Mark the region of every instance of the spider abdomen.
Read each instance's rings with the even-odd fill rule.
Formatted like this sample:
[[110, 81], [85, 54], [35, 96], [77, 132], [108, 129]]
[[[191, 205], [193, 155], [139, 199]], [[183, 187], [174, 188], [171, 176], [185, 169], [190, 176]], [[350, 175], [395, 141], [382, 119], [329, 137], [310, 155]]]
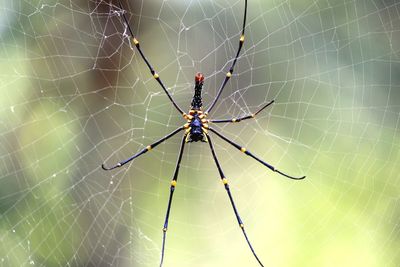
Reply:
[[200, 110], [202, 107], [202, 89], [204, 81], [204, 77], [203, 74], [199, 73], [197, 73], [195, 77], [195, 93], [193, 97], [191, 105], [193, 110]]

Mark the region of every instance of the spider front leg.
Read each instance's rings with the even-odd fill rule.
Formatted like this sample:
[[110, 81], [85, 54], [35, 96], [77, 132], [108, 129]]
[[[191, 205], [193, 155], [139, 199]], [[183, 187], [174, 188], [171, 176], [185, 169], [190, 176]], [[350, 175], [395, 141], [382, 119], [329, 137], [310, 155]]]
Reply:
[[111, 170], [122, 166], [136, 158], [144, 154], [157, 146], [166, 140], [170, 138], [185, 128], [181, 127], [180, 127], [178, 128], [169, 134], [150, 145], [147, 146], [139, 152], [135, 154], [129, 158], [123, 161], [122, 161], [111, 167], [106, 167], [104, 163], [101, 166], [103, 170]]
[[262, 267], [264, 266], [256, 254], [247, 236], [246, 232], [244, 228], [244, 225], [242, 221], [238, 212], [232, 196], [228, 182], [223, 172], [218, 160], [211, 140], [209, 135], [206, 134], [208, 141], [212, 154], [214, 160], [220, 175], [221, 180], [223, 183], [226, 191], [230, 200], [231, 205], [235, 214], [237, 221], [241, 229], [249, 247], [257, 261]]
[[248, 119], [255, 118], [255, 116], [259, 114], [262, 111], [269, 106], [274, 103], [274, 100], [271, 101], [265, 105], [260, 109], [256, 112], [250, 115], [243, 116], [238, 118], [227, 119], [217, 120], [211, 120], [208, 122], [217, 123], [233, 123], [242, 121]]
[[[132, 38], [133, 43], [137, 49], [143, 60], [147, 66], [150, 72], [153, 77], [159, 84], [173, 105], [177, 110], [180, 114], [184, 114], [184, 112], [174, 100], [168, 91], [166, 87], [161, 79], [158, 74], [150, 63], [149, 61], [142, 50], [140, 44], [138, 40], [135, 36], [127, 18], [124, 12], [122, 15], [127, 26], [129, 32]], [[121, 0], [117, 0], [121, 10], [123, 10], [123, 6], [122, 5]]]
[[239, 40], [239, 45], [237, 49], [237, 51], [230, 68], [228, 72], [226, 73], [225, 78], [220, 87], [214, 99], [205, 112], [210, 113], [220, 97], [226, 85], [231, 78], [236, 64], [244, 44], [245, 38], [245, 33], [247, 14], [247, 2], [249, 1], [245, 0], [245, 4], [243, 18], [242, 31]]
[[217, 135], [222, 139], [230, 144], [242, 152], [256, 160], [271, 170], [280, 174], [282, 174], [281, 175], [294, 180], [301, 180], [305, 178], [307, 176], [297, 177], [291, 176], [280, 171], [273, 166], [266, 162], [260, 159], [254, 155], [245, 148], [235, 143], [226, 137], [221, 134], [217, 131], [211, 128], [208, 129]]
[[168, 228], [168, 224], [171, 207], [173, 196], [177, 182], [178, 175], [181, 161], [182, 159], [184, 148], [186, 141], [186, 135], [188, 134], [185, 134], [182, 139], [180, 150], [173, 178], [171, 182], [170, 188], [170, 192], [168, 204], [164, 223], [163, 230], [162, 250], [161, 254], [160, 267], [161, 267], [163, 263], [165, 246], [166, 237], [166, 233]]

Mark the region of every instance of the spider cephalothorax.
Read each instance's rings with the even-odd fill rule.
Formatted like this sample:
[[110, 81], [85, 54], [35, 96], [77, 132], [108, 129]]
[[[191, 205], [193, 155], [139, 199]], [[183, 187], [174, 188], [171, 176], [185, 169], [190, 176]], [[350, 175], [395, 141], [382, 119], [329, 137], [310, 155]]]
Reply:
[[[132, 42], [145, 62], [151, 74], [161, 87], [175, 108], [183, 117], [187, 123], [153, 143], [147, 146], [127, 159], [119, 162], [111, 167], [107, 167], [102, 163], [103, 170], [111, 170], [122, 166], [144, 154], [175, 135], [181, 131], [185, 131], [183, 135], [174, 174], [170, 186], [170, 191], [168, 203], [163, 229], [163, 235], [161, 253], [160, 267], [163, 265], [166, 237], [173, 196], [176, 187], [180, 165], [186, 143], [202, 141], [207, 142], [210, 148], [212, 156], [218, 170], [220, 178], [227, 193], [237, 221], [246, 240], [247, 244], [260, 266], [264, 266], [256, 254], [247, 236], [242, 219], [240, 217], [231, 192], [228, 181], [224, 174], [216, 154], [209, 132], [214, 134], [246, 155], [254, 159], [272, 171], [291, 179], [298, 180], [304, 179], [306, 176], [295, 177], [282, 172], [253, 154], [248, 150], [226, 137], [217, 130], [207, 125], [210, 123], [235, 123], [254, 118], [259, 113], [275, 102], [273, 100], [263, 106], [254, 113], [234, 118], [220, 119], [207, 119], [208, 114], [213, 109], [221, 95], [223, 90], [228, 82], [231, 78], [241, 50], [245, 40], [245, 32], [247, 9], [247, 0], [244, 0], [245, 6], [244, 11], [242, 31], [239, 40], [239, 45], [236, 54], [214, 99], [208, 107], [203, 112], [202, 93], [202, 89], [204, 81], [204, 76], [199, 72], [195, 77], [195, 92], [191, 104], [191, 109], [186, 114], [173, 99], [160, 77], [149, 62], [141, 49], [140, 43], [135, 37], [132, 30], [129, 25], [127, 18], [123, 12], [123, 17], [132, 38]], [[121, 10], [123, 9], [121, 3], [119, 2]]]

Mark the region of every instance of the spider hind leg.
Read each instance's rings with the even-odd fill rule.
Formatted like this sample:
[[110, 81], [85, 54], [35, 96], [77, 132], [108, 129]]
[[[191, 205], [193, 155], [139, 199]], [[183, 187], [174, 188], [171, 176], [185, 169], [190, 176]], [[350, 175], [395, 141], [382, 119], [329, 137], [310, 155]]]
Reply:
[[241, 229], [247, 243], [254, 257], [257, 261], [261, 267], [265, 267], [257, 255], [249, 239], [245, 230], [243, 222], [236, 207], [228, 182], [228, 181], [223, 172], [214, 150], [214, 148], [209, 135], [206, 135], [209, 141], [209, 146], [211, 150], [214, 161], [216, 165], [222, 182], [227, 193], [232, 207], [236, 217], [238, 224]]

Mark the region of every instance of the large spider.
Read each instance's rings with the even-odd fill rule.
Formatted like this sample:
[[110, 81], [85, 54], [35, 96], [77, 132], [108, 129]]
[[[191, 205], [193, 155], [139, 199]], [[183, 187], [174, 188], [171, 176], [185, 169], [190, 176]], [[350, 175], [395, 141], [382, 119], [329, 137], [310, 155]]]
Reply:
[[[233, 199], [227, 179], [224, 174], [217, 158], [209, 133], [210, 131], [222, 139], [242, 152], [256, 160], [271, 170], [291, 179], [298, 180], [304, 179], [306, 176], [298, 177], [291, 176], [280, 171], [273, 166], [254, 155], [245, 148], [229, 139], [213, 128], [209, 127], [209, 123], [234, 123], [253, 118], [263, 110], [272, 104], [274, 100], [269, 102], [256, 112], [252, 114], [236, 118], [217, 120], [207, 119], [208, 114], [214, 107], [227, 83], [231, 77], [245, 39], [245, 33], [247, 10], [247, 0], [244, 0], [245, 4], [242, 30], [237, 51], [231, 66], [214, 99], [208, 108], [203, 111], [202, 95], [202, 89], [204, 82], [204, 77], [201, 73], [197, 73], [195, 77], [195, 92], [191, 104], [191, 108], [187, 114], [180, 108], [170, 95], [158, 74], [154, 69], [144, 54], [141, 48], [138, 40], [134, 35], [127, 18], [123, 12], [123, 17], [132, 39], [132, 41], [155, 79], [163, 89], [170, 101], [187, 122], [182, 126], [157, 141], [146, 147], [126, 160], [122, 161], [111, 167], [107, 167], [102, 163], [102, 168], [108, 171], [122, 166], [144, 154], [175, 135], [179, 132], [184, 131], [179, 153], [173, 177], [170, 186], [170, 192], [163, 230], [162, 249], [161, 254], [160, 267], [163, 263], [167, 229], [173, 196], [177, 183], [179, 169], [183, 154], [184, 148], [186, 143], [195, 142], [199, 141], [208, 143], [222, 182], [227, 193], [238, 223], [241, 229], [249, 247], [260, 266], [264, 266], [256, 254], [246, 234], [243, 222], [240, 217]], [[119, 5], [122, 11], [123, 7], [119, 0]]]

